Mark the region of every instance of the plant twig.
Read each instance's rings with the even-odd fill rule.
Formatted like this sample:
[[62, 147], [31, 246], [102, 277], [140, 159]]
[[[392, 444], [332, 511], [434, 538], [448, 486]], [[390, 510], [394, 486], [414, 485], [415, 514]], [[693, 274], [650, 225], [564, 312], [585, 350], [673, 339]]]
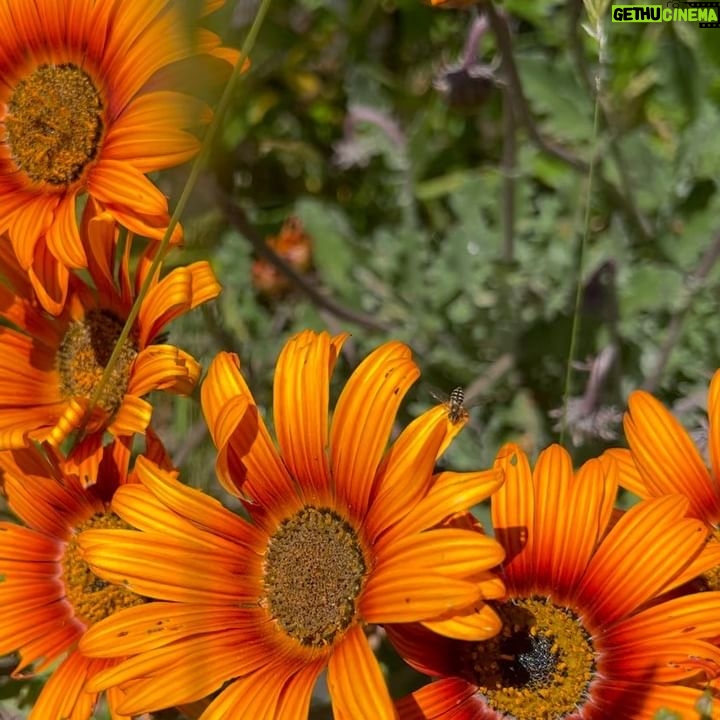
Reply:
[[[597, 93], [599, 103], [600, 119], [600, 127], [609, 131], [607, 137], [608, 149], [617, 169], [620, 185], [620, 194], [623, 210], [632, 218], [635, 229], [640, 231], [640, 235], [643, 240], [648, 240], [651, 236], [650, 223], [639, 210], [636, 202], [634, 189], [628, 168], [618, 142], [611, 114], [602, 95]], [[583, 0], [576, 0], [570, 3], [571, 9], [568, 26], [568, 45], [574, 66], [577, 70], [578, 75], [588, 94], [592, 97], [596, 94], [596, 89], [592, 80], [583, 49], [580, 32], [580, 22], [583, 11]], [[603, 180], [607, 186], [607, 181]]]
[[506, 87], [503, 92], [503, 141], [502, 164], [503, 179], [502, 184], [502, 207], [503, 261], [508, 264], [512, 263], [514, 256], [515, 187], [516, 139], [516, 128], [511, 94]]
[[[507, 20], [490, 1], [485, 7], [492, 31], [495, 36], [508, 85], [508, 91], [512, 97], [516, 121], [524, 127], [531, 142], [542, 152], [563, 162], [583, 174], [588, 174], [591, 164], [565, 148], [554, 143], [543, 136], [538, 129], [523, 90], [521, 81], [514, 57], [512, 38]], [[611, 203], [621, 211], [626, 221], [636, 234], [644, 240], [648, 240], [650, 236], [647, 222], [629, 199], [633, 195], [627, 195], [604, 177], [599, 167], [595, 167], [596, 181], [601, 189], [608, 197]], [[623, 168], [621, 163], [618, 167], [624, 185], [629, 184], [628, 177], [622, 178]]]
[[243, 210], [226, 195], [218, 190], [217, 195], [219, 204], [224, 214], [230, 222], [251, 244], [257, 255], [268, 261], [279, 271], [283, 274], [317, 306], [342, 319], [356, 324], [367, 329], [388, 332], [390, 328], [386, 325], [367, 315], [343, 306], [320, 292], [312, 285], [288, 263], [269, 247], [262, 236], [252, 225], [247, 218]]

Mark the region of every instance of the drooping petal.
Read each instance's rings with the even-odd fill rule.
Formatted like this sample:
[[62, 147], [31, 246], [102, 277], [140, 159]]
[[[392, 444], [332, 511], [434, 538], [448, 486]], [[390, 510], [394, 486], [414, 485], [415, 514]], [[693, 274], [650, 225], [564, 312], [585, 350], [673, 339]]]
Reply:
[[395, 710], [377, 661], [360, 626], [355, 625], [347, 632], [330, 657], [328, 669], [328, 685], [332, 699], [335, 716], [339, 718], [348, 718], [371, 717], [377, 720], [394, 720], [396, 716]]
[[201, 390], [202, 405], [211, 435], [218, 450], [218, 457], [216, 467], [220, 480], [229, 491], [236, 494], [240, 491], [259, 503], [272, 514], [272, 510], [298, 495], [295, 486], [273, 444], [266, 426], [259, 414], [251, 394], [239, 370], [239, 362], [236, 356], [229, 353], [219, 353], [211, 364]]

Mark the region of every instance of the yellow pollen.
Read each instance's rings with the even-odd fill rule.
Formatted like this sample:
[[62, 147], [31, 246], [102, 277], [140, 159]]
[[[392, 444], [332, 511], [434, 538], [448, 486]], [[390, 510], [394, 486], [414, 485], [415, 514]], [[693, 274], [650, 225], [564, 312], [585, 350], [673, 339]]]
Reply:
[[73, 64], [46, 65], [38, 67], [16, 85], [8, 102], [8, 115], [5, 120], [6, 141], [15, 164], [34, 182], [67, 187], [80, 178], [89, 162], [97, 155], [103, 133], [103, 103], [99, 92], [86, 72]]
[[478, 687], [478, 691], [488, 705], [498, 714], [520, 720], [559, 720], [576, 712], [587, 699], [589, 686], [595, 670], [595, 653], [589, 635], [578, 619], [570, 610], [555, 605], [545, 597], [516, 600], [496, 607], [504, 622], [502, 630], [496, 637], [486, 641], [470, 644], [463, 659], [467, 679]]
[[[101, 377], [123, 327], [123, 323], [112, 313], [106, 310], [90, 310], [84, 319], [71, 322], [60, 345], [57, 355], [58, 370], [60, 377], [60, 391], [63, 398], [80, 397], [90, 399], [97, 384]], [[119, 408], [128, 386], [132, 364], [137, 354], [136, 333], [132, 333], [125, 342], [122, 351], [98, 402], [98, 406], [112, 416]]]
[[320, 648], [329, 645], [356, 620], [356, 601], [363, 587], [367, 565], [357, 532], [333, 510], [308, 506], [283, 522], [269, 541], [265, 557], [264, 582], [265, 604], [271, 616], [284, 632], [304, 646]]
[[90, 529], [126, 529], [130, 527], [112, 512], [95, 515], [75, 528], [75, 532], [68, 543], [62, 560], [63, 576], [66, 598], [73, 608], [76, 617], [90, 626], [121, 609], [144, 603], [146, 599], [128, 590], [125, 586], [109, 583], [94, 574], [82, 558], [77, 538], [82, 531]]

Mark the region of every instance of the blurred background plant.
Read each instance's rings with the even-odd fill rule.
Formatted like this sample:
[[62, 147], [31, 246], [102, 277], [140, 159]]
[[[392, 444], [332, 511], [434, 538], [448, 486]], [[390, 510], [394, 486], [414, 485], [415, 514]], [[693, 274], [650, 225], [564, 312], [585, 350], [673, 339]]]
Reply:
[[[720, 131], [717, 31], [683, 23], [613, 25], [604, 14], [605, 49], [602, 59], [582, 1], [518, 0], [466, 10], [440, 10], [412, 0], [306, 1], [273, 6], [253, 58], [253, 68], [236, 97], [187, 224], [186, 256], [210, 257], [225, 289], [215, 307], [187, 322], [197, 353], [207, 361], [221, 347], [238, 351], [261, 404], [269, 403], [274, 356], [287, 336], [305, 326], [352, 330], [351, 359], [391, 336], [411, 343], [424, 373], [405, 407], [409, 418], [458, 385], [465, 387], [472, 423], [451, 449], [446, 462], [460, 468], [488, 464], [502, 441], [518, 438], [531, 452], [559, 437], [576, 283], [582, 282], [582, 308], [568, 403], [566, 438], [578, 461], [621, 439], [621, 420], [626, 394], [637, 386], [651, 389], [698, 425], [709, 374], [717, 367], [720, 329], [716, 322], [720, 245], [719, 198], [720, 154], [715, 139]], [[168, 409], [168, 425], [159, 429], [193, 469], [189, 476], [202, 485], [210, 483], [211, 467], [202, 449], [188, 453], [187, 437], [201, 422], [196, 406]], [[301, 226], [313, 263], [296, 264], [265, 238], [277, 237], [290, 217]], [[251, 0], [229, 3], [219, 24], [228, 42], [239, 42], [255, 8]], [[597, 151], [583, 267], [578, 275], [578, 256], [593, 148]], [[284, 280], [281, 294], [258, 286], [258, 270]], [[593, 135], [593, 110], [599, 85], [599, 132]], [[182, 169], [168, 181], [181, 182]]]
[[[216, 303], [177, 322], [171, 332], [205, 366], [220, 349], [237, 352], [259, 405], [270, 408], [274, 360], [287, 336], [305, 327], [353, 331], [346, 362], [336, 369], [338, 386], [360, 356], [390, 337], [410, 343], [424, 374], [404, 405], [403, 423], [458, 386], [464, 387], [472, 421], [442, 461], [457, 470], [488, 466], [503, 441], [516, 440], [531, 453], [557, 439], [566, 425], [565, 442], [578, 462], [622, 441], [621, 421], [628, 392], [640, 386], [653, 391], [701, 434], [707, 380], [720, 363], [720, 325], [717, 321], [720, 275], [720, 47], [716, 31], [687, 23], [619, 24], [601, 15], [603, 53], [582, 0], [516, 0], [443, 11], [414, 0], [302, 0], [273, 5], [254, 50], [252, 69], [241, 84], [185, 218], [186, 246], [170, 256], [170, 264], [209, 258], [225, 290]], [[214, 453], [197, 402], [156, 396], [154, 423], [188, 482], [219, 495], [213, 476]], [[211, 17], [227, 45], [239, 47], [257, 8], [255, 0], [236, 0]], [[159, 177], [171, 201], [177, 198], [188, 168], [180, 168]], [[415, 682], [411, 671], [393, 665], [392, 693], [402, 694]], [[577, 283], [582, 300], [575, 356], [568, 358]], [[578, 262], [587, 198], [590, 203], [582, 268]], [[17, 697], [17, 685], [0, 685], [4, 697]], [[595, 170], [589, 196], [589, 166], [595, 152]], [[572, 371], [564, 410], [568, 364]], [[598, 131], [592, 126], [597, 98]]]

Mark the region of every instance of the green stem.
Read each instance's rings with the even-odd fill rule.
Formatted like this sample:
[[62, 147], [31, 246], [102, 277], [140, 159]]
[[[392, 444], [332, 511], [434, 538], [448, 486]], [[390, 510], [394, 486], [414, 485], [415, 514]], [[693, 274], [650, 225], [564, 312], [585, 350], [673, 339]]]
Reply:
[[[568, 409], [573, 371], [573, 366], [581, 321], [581, 316], [583, 292], [583, 279], [584, 257], [589, 234], [592, 191], [597, 157], [597, 142], [600, 120], [600, 80], [598, 75], [596, 90], [593, 123], [593, 141], [594, 147], [591, 156], [588, 171], [588, 179], [582, 235], [578, 251], [577, 266], [577, 281], [570, 341], [567, 360], [562, 402], [563, 412], [559, 441], [562, 446], [566, 438], [568, 419]], [[602, 71], [604, 57], [602, 20], [598, 20], [597, 27], [597, 37], [600, 44], [600, 65], [598, 73]]]
[[225, 87], [198, 154], [194, 161], [184, 187], [152, 263], [128, 315], [127, 319], [99, 382], [93, 391], [85, 417], [85, 423], [89, 417], [110, 377], [119, 357], [122, 348], [131, 331], [143, 301], [149, 290], [158, 269], [164, 258], [175, 227], [183, 213], [207, 158], [214, 140], [219, 130], [221, 120], [229, 104], [242, 72], [243, 67], [252, 50], [272, 0], [262, 0], [260, 6], [240, 51], [240, 56]]

